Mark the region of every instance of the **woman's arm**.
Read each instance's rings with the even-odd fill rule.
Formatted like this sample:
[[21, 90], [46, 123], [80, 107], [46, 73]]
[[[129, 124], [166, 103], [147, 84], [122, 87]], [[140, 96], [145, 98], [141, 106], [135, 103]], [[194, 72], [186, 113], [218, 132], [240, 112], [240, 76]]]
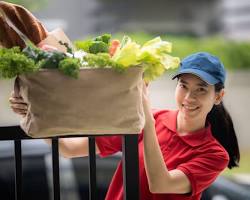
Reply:
[[[74, 138], [60, 138], [59, 141], [59, 153], [64, 157], [68, 158], [79, 157], [88, 156], [88, 138], [86, 137], [78, 137]], [[19, 96], [20, 97], [15, 96], [14, 91], [13, 93], [12, 91], [11, 96], [9, 99], [10, 105], [13, 111], [18, 114], [23, 116], [24, 118], [27, 113], [27, 105], [24, 101], [23, 98]], [[45, 139], [45, 142], [50, 145], [51, 145], [51, 139]], [[98, 153], [100, 152], [98, 147], [96, 144], [96, 153]]]
[[[73, 138], [61, 138], [57, 141], [59, 141], [59, 154], [66, 158], [84, 157], [89, 155], [88, 148], [88, 137], [77, 137]], [[47, 144], [51, 145], [51, 139], [44, 139]], [[96, 154], [99, 154], [100, 152], [100, 151], [97, 145], [95, 145], [96, 149]]]
[[152, 193], [170, 193], [183, 194], [191, 192], [191, 185], [189, 180], [183, 172], [179, 170], [168, 170], [163, 157], [158, 141], [155, 129], [155, 121], [151, 111], [150, 103], [148, 99], [147, 90], [146, 86], [144, 85], [143, 99], [143, 103], [146, 123], [144, 129], [143, 141], [144, 143], [144, 160], [147, 177], [149, 184], [149, 188]]

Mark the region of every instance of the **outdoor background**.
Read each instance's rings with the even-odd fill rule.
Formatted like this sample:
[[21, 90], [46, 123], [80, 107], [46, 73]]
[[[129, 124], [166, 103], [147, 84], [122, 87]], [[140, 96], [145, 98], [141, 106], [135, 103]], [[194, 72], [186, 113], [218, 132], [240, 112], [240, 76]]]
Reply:
[[[24, 5], [33, 12], [36, 17], [42, 21], [48, 30], [52, 30], [59, 27], [62, 28], [72, 41], [77, 40], [84, 39], [104, 33], [112, 33], [114, 38], [120, 38], [125, 34], [129, 35], [140, 43], [159, 35], [164, 39], [173, 43], [173, 50], [172, 55], [182, 58], [191, 53], [198, 51], [207, 51], [220, 57], [228, 71], [228, 75], [226, 86], [225, 104], [232, 116], [239, 141], [242, 156], [239, 168], [225, 171], [224, 175], [241, 177], [245, 178], [250, 177], [250, 130], [249, 126], [250, 118], [250, 108], [249, 104], [250, 96], [250, 0], [242, 0], [238, 1], [230, 0], [173, 0], [71, 0], [13, 0], [12, 2]], [[150, 93], [152, 104], [154, 108], [175, 108], [174, 97], [174, 89], [177, 81], [171, 81], [171, 71], [150, 84]], [[8, 100], [9, 94], [12, 89], [13, 81], [0, 80], [0, 126], [6, 126], [18, 124], [19, 118], [9, 110]]]

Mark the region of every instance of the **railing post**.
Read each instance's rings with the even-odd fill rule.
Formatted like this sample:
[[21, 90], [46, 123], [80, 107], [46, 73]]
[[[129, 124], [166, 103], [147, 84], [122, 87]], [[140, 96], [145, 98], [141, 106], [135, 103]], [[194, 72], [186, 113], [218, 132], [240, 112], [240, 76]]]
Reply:
[[[122, 159], [123, 171], [124, 200], [139, 200], [139, 172], [138, 149], [138, 135], [136, 134], [130, 135], [123, 135], [122, 147], [123, 155]], [[15, 150], [15, 200], [21, 200], [22, 196], [22, 156], [21, 139], [33, 139], [25, 134], [19, 126], [14, 126], [12, 127], [1, 127], [1, 140], [14, 140]], [[90, 200], [94, 200], [97, 199], [96, 172], [96, 165], [95, 142], [95, 136], [89, 136], [89, 181], [90, 185], [89, 192]], [[60, 178], [59, 163], [59, 159], [58, 138], [54, 137], [52, 140], [52, 154], [53, 182], [53, 186], [54, 200], [60, 200]]]
[[60, 200], [60, 183], [59, 160], [58, 142], [58, 139], [56, 138], [52, 138], [52, 159], [53, 175], [53, 188], [54, 200]]
[[21, 200], [22, 198], [22, 155], [21, 140], [16, 140], [14, 141], [15, 157], [15, 200]]
[[89, 143], [89, 200], [96, 200], [97, 198], [97, 194], [96, 173], [96, 153], [95, 142], [95, 138], [93, 137], [88, 137]]
[[136, 135], [127, 135], [123, 136], [122, 148], [123, 154], [122, 158], [123, 170], [123, 178], [124, 196], [124, 200], [139, 200], [139, 171], [138, 150], [138, 135], [134, 134]]

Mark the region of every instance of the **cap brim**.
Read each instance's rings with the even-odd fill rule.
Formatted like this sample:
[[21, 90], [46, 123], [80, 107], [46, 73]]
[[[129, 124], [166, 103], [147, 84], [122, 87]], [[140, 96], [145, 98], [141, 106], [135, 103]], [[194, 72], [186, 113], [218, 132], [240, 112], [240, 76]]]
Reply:
[[183, 74], [192, 74], [197, 76], [204, 81], [210, 85], [214, 85], [218, 83], [219, 81], [209, 74], [203, 71], [196, 69], [183, 69], [181, 70], [174, 75], [173, 75], [172, 79], [174, 79], [180, 75]]

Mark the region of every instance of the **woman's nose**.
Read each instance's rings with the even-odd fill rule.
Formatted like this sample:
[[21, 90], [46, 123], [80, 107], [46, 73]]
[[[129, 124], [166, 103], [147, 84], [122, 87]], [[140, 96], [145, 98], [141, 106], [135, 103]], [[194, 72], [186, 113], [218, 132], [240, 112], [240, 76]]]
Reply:
[[194, 92], [190, 91], [186, 93], [185, 99], [191, 101], [196, 99], [196, 96]]

